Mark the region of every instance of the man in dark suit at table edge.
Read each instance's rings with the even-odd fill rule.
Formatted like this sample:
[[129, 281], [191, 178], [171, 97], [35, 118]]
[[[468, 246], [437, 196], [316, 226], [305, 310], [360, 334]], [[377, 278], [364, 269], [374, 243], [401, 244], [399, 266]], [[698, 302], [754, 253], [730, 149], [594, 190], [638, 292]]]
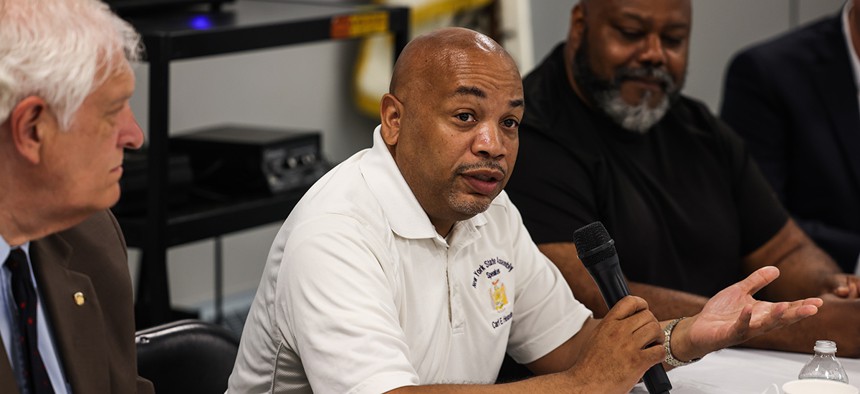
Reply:
[[860, 76], [858, 16], [860, 0], [846, 1], [841, 12], [745, 50], [733, 59], [726, 75], [721, 113], [721, 117], [746, 140], [747, 146], [781, 201], [800, 226], [818, 245], [833, 257], [845, 272], [855, 273], [860, 257], [860, 104], [857, 99]]

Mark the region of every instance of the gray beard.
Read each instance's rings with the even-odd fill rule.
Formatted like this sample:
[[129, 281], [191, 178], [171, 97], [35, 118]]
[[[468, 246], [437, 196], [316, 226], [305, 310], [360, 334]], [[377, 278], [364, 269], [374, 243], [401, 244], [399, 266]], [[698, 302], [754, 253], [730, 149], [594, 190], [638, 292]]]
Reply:
[[[586, 100], [603, 112], [615, 123], [626, 130], [640, 134], [645, 134], [652, 127], [662, 119], [679, 96], [680, 84], [675, 84], [671, 77], [665, 69], [649, 66], [632, 69], [627, 67], [618, 67], [615, 71], [615, 77], [610, 80], [604, 80], [598, 77], [591, 68], [587, 58], [589, 51], [587, 35], [589, 30], [585, 29], [583, 36], [582, 45], [574, 55], [573, 62], [573, 76]], [[665, 94], [662, 100], [652, 109], [648, 104], [652, 94], [649, 90], [644, 93], [639, 105], [630, 105], [621, 98], [620, 86], [625, 77], [649, 76], [659, 78], [665, 85]]]
[[648, 103], [652, 95], [650, 91], [646, 91], [639, 105], [631, 105], [625, 102], [622, 98], [619, 90], [614, 89], [597, 92], [594, 95], [595, 105], [600, 109], [617, 124], [626, 130], [640, 134], [645, 134], [653, 126], [660, 121], [670, 108], [669, 97], [665, 95], [655, 108], [651, 108]]

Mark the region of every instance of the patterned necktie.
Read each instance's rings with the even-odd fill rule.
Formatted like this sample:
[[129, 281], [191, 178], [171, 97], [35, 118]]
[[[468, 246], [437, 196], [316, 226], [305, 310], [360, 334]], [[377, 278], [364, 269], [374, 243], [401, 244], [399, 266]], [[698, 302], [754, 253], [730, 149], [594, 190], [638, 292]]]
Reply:
[[19, 348], [23, 365], [18, 365], [22, 370], [20, 375], [25, 379], [23, 383], [27, 386], [20, 391], [27, 393], [54, 393], [53, 389], [44, 364], [38, 351], [37, 332], [37, 296], [31, 279], [29, 265], [23, 251], [17, 248], [12, 250], [5, 266], [11, 271], [11, 283], [12, 291], [16, 305]]

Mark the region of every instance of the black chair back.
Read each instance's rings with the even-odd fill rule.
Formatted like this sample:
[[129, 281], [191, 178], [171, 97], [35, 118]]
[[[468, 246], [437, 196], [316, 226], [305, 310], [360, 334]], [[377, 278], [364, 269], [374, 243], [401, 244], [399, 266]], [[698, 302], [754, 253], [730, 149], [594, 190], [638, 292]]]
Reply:
[[231, 373], [238, 349], [239, 342], [235, 335], [218, 325], [197, 320], [182, 320], [138, 331], [136, 335], [138, 370], [139, 375], [153, 382], [156, 394], [186, 393], [213, 394], [222, 394], [226, 391], [228, 378]]

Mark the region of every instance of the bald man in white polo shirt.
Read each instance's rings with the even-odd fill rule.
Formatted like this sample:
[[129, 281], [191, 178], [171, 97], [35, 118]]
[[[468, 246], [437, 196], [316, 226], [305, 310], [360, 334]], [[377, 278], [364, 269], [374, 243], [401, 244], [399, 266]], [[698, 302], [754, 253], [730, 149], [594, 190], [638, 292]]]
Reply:
[[[656, 321], [643, 299], [631, 296], [621, 300], [602, 320], [593, 319], [590, 311], [577, 301], [555, 266], [537, 250], [503, 188], [514, 166], [518, 148], [518, 128], [525, 106], [519, 72], [510, 56], [491, 38], [466, 29], [448, 27], [410, 41], [396, 63], [389, 93], [382, 98], [380, 126], [373, 133], [373, 147], [353, 155], [317, 182], [300, 201], [275, 238], [256, 298], [247, 320], [228, 393], [296, 392], [300, 393], [461, 392], [484, 391], [515, 392], [628, 392], [651, 366], [666, 359], [663, 328], [670, 323]], [[756, 301], [750, 296], [778, 276], [778, 269], [768, 266], [717, 295], [701, 313], [672, 325], [671, 357], [688, 361], [816, 313], [820, 298], [775, 304]], [[527, 380], [492, 387], [506, 352], [539, 376]]]

